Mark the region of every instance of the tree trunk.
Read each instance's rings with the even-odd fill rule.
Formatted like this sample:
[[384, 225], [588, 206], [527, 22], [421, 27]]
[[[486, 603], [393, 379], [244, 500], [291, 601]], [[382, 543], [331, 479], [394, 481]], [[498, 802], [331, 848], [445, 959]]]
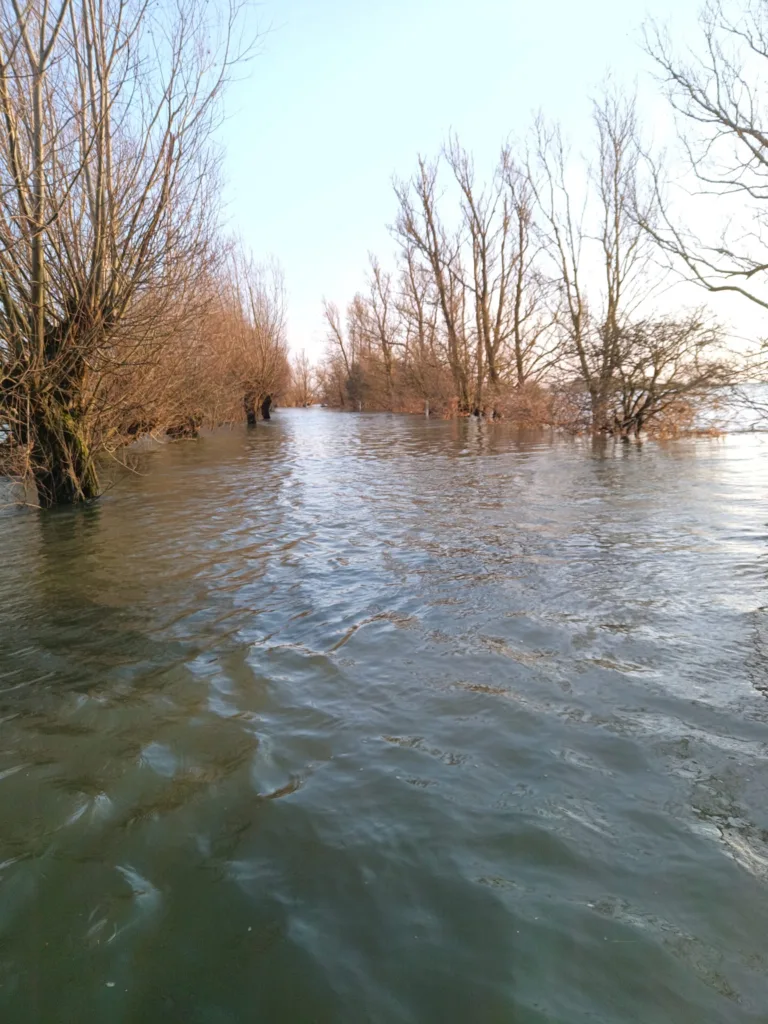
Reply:
[[264, 399], [261, 404], [261, 410], [262, 416], [264, 420], [271, 420], [270, 409], [272, 405], [272, 400], [271, 396], [267, 395]]
[[590, 396], [592, 427], [592, 434], [598, 434], [611, 432], [610, 424], [608, 422], [608, 401], [602, 386], [598, 386], [590, 389]]
[[89, 449], [83, 423], [70, 412], [55, 405], [45, 405], [33, 412], [35, 442], [31, 455], [32, 471], [41, 507], [50, 508], [56, 505], [92, 500], [99, 496], [99, 483], [94, 461]]
[[249, 392], [244, 395], [243, 404], [248, 426], [255, 426], [257, 422], [256, 403], [256, 394]]
[[199, 435], [200, 421], [192, 416], [186, 416], [168, 426], [165, 433], [174, 440], [187, 439], [196, 439]]

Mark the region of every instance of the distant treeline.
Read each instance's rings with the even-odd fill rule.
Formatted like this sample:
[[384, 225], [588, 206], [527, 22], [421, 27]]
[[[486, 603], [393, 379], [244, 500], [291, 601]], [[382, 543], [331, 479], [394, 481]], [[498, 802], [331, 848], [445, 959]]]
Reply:
[[638, 121], [636, 100], [608, 85], [594, 107], [590, 157], [574, 157], [559, 126], [538, 117], [524, 143], [503, 146], [491, 180], [479, 181], [472, 155], [452, 136], [435, 159], [420, 158], [411, 180], [395, 181], [395, 266], [389, 271], [372, 255], [365, 286], [342, 314], [332, 302], [324, 304], [329, 346], [316, 374], [320, 398], [330, 406], [502, 417], [626, 437], [648, 430], [667, 434], [693, 426], [702, 407], [736, 395], [738, 385], [768, 376], [765, 344], [733, 345], [708, 308], [669, 311], [669, 283], [682, 275], [711, 293], [734, 293], [757, 309], [768, 308], [768, 254], [760, 236], [768, 208], [768, 94], [761, 81], [768, 67], [768, 1], [709, 5], [702, 17], [702, 58], [679, 57], [668, 39], [652, 25], [646, 30], [646, 48], [659, 72], [683, 142], [685, 188], [696, 195], [696, 231], [683, 222], [687, 209], [675, 193], [682, 168], [669, 172], [661, 155], [649, 154]]

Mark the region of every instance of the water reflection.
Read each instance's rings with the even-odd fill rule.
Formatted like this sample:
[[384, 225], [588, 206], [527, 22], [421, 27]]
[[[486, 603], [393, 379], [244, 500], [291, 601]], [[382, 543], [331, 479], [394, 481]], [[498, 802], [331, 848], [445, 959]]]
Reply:
[[389, 1021], [622, 1020], [737, 1022], [760, 1020], [768, 997], [762, 939], [768, 919], [766, 585], [768, 568], [767, 449], [760, 439], [617, 445], [515, 431], [501, 424], [280, 412], [269, 424], [142, 453], [99, 505], [73, 512], [3, 516], [0, 585], [0, 1010], [7, 1021]]

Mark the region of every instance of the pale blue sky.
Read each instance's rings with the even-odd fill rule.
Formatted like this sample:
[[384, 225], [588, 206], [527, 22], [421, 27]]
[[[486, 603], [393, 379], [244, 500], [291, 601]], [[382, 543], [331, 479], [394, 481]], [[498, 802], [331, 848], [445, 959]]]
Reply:
[[536, 109], [562, 122], [576, 143], [589, 131], [590, 100], [608, 70], [631, 86], [635, 79], [647, 90], [649, 64], [640, 47], [640, 27], [646, 14], [669, 21], [678, 39], [694, 34], [699, 0], [650, 0], [638, 4], [611, 0], [366, 0], [267, 0], [252, 15], [253, 23], [273, 26], [246, 78], [233, 87], [227, 98], [228, 120], [223, 129], [229, 222], [259, 258], [273, 253], [284, 266], [289, 297], [289, 333], [292, 348], [318, 355], [324, 339], [320, 300], [325, 296], [343, 306], [361, 285], [369, 249], [387, 256], [393, 248], [386, 229], [394, 217], [391, 175], [410, 175], [418, 152], [435, 154], [451, 128], [482, 162], [491, 162], [506, 135], [524, 133]]

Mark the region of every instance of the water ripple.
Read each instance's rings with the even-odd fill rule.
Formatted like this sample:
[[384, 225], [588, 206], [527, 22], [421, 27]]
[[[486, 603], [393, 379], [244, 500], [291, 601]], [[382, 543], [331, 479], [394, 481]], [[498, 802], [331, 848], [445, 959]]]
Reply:
[[141, 453], [136, 474], [119, 478], [101, 503], [72, 513], [4, 515], [0, 610], [0, 1014], [10, 1022], [182, 1021], [400, 1022], [525, 1020], [526, 1024], [631, 1021], [757, 1024], [768, 1005], [764, 936], [768, 921], [768, 444], [759, 437], [617, 446], [481, 424], [310, 411], [278, 412], [271, 423]]

